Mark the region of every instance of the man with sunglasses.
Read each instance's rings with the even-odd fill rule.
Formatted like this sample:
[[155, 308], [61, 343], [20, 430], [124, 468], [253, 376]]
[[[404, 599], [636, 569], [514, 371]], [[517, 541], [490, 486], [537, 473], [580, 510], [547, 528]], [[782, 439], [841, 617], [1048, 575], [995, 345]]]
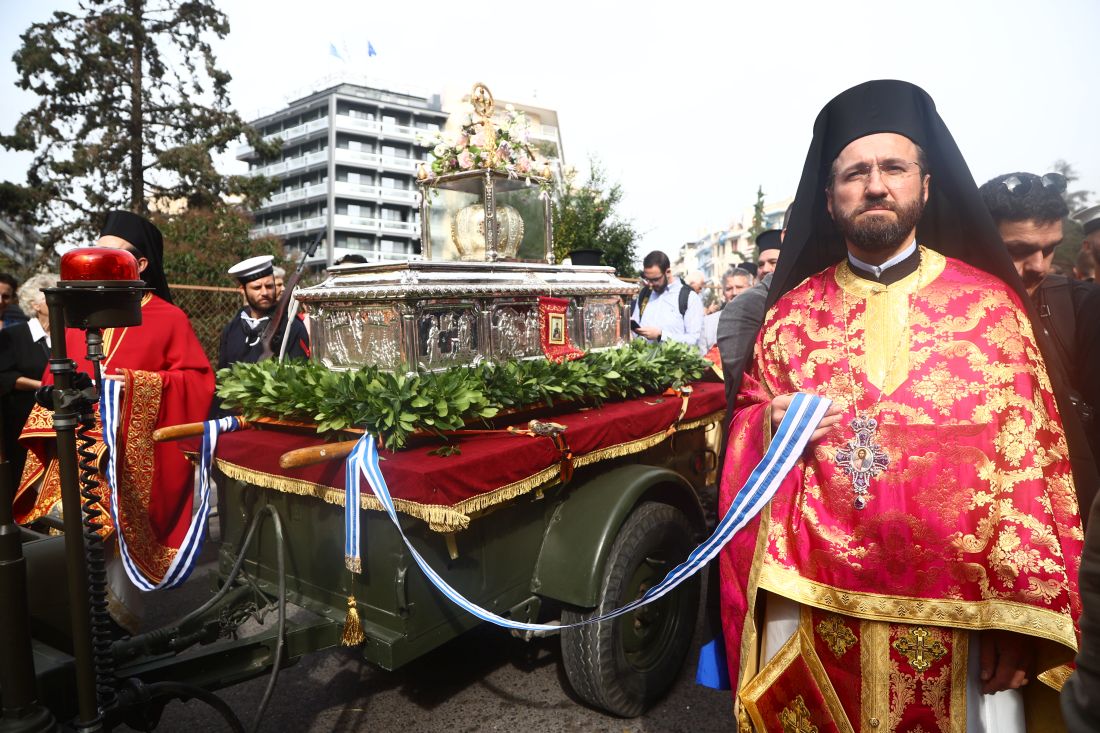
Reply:
[[673, 340], [678, 342], [700, 346], [703, 329], [704, 308], [700, 297], [677, 278], [672, 277], [670, 260], [664, 252], [654, 250], [643, 259], [643, 286], [632, 310], [631, 325], [635, 334], [650, 341]]
[[981, 186], [980, 192], [1039, 316], [1043, 328], [1056, 348], [1056, 356], [1072, 387], [1071, 398], [1087, 435], [1094, 460], [1100, 458], [1100, 421], [1096, 414], [1100, 406], [1100, 311], [1100, 286], [1053, 272], [1052, 266], [1056, 248], [1063, 243], [1064, 234], [1063, 221], [1070, 214], [1062, 195], [1066, 188], [1066, 179], [1056, 172], [1041, 176], [1025, 172], [1014, 172], [997, 176]]

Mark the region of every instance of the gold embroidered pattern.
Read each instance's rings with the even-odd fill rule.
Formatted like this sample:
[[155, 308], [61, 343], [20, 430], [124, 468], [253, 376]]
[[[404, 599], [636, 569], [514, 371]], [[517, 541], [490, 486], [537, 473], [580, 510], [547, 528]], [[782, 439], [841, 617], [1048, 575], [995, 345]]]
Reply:
[[801, 695], [797, 695], [791, 703], [780, 712], [778, 717], [784, 733], [818, 733], [818, 727], [812, 724], [809, 711]]
[[857, 638], [837, 614], [833, 614], [818, 623], [816, 630], [836, 658], [840, 658], [857, 643]]
[[903, 637], [892, 644], [893, 648], [905, 657], [913, 669], [919, 673], [923, 673], [929, 669], [932, 663], [947, 655], [947, 648], [928, 628], [916, 626], [910, 629]]

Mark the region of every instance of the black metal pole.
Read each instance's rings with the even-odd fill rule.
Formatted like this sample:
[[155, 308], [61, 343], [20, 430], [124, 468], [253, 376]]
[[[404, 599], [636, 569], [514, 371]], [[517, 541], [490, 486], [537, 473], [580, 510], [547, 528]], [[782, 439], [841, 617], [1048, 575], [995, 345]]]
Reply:
[[27, 603], [27, 581], [26, 562], [22, 552], [21, 533], [13, 518], [13, 504], [15, 492], [14, 478], [11, 473], [12, 467], [5, 456], [3, 441], [0, 441], [0, 686], [3, 709], [0, 718], [0, 733], [19, 731], [27, 733], [52, 730], [56, 727], [53, 717], [45, 707], [38, 704]]
[[48, 305], [51, 340], [50, 370], [55, 383], [53, 424], [56, 436], [64, 525], [68, 591], [69, 591], [78, 705], [77, 729], [81, 731], [96, 731], [102, 728], [97, 704], [87, 569], [83, 537], [82, 514], [78, 482], [75, 433], [79, 415], [76, 409], [78, 395], [71, 384], [76, 365], [67, 357], [65, 339], [65, 320], [64, 303], [60, 291], [48, 288], [45, 292]]

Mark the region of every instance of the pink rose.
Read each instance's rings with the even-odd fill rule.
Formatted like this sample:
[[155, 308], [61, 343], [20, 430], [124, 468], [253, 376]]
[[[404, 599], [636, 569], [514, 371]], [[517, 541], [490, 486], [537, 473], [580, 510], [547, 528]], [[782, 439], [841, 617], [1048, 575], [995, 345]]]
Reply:
[[519, 173], [525, 174], [529, 172], [531, 168], [531, 160], [526, 156], [520, 156], [516, 162], [516, 168]]
[[457, 158], [457, 160], [459, 167], [465, 170], [473, 167], [474, 161], [473, 157], [469, 151], [463, 151]]

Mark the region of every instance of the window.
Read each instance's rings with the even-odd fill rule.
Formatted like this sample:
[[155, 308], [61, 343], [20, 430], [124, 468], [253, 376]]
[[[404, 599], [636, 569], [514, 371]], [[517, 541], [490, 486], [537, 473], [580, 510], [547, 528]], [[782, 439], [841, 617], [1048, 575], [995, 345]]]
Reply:
[[381, 216], [384, 221], [398, 222], [402, 221], [401, 212], [397, 210], [383, 207], [381, 210]]
[[381, 176], [381, 187], [385, 189], [398, 189], [403, 190], [407, 188], [405, 181], [400, 179], [389, 176]]
[[387, 145], [382, 145], [382, 155], [385, 157], [405, 159], [409, 157], [409, 153], [407, 150], [393, 146]]

